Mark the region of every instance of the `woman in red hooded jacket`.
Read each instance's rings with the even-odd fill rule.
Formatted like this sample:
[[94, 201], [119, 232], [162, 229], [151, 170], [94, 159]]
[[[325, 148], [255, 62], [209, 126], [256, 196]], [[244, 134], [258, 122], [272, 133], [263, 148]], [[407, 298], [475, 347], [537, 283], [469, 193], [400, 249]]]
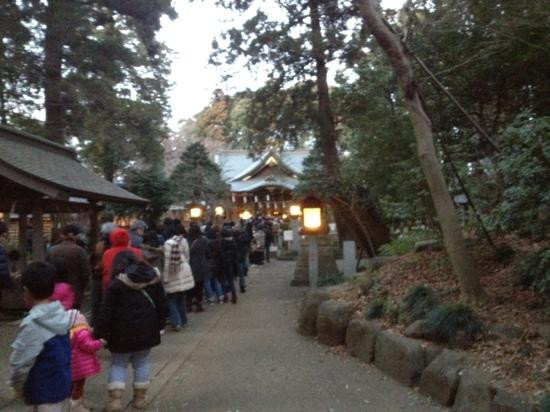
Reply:
[[111, 279], [111, 271], [114, 258], [120, 251], [131, 251], [139, 260], [143, 260], [142, 250], [128, 246], [130, 243], [129, 234], [127, 230], [121, 228], [117, 228], [112, 230], [109, 236], [111, 247], [103, 253], [101, 264], [102, 268], [102, 276], [101, 280], [102, 290], [105, 291]]

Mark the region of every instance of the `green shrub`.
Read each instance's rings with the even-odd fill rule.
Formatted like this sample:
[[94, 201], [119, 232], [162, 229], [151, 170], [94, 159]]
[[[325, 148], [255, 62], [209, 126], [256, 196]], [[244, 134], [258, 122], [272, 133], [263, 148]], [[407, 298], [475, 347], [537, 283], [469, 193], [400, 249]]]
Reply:
[[550, 248], [546, 248], [530, 255], [519, 265], [518, 272], [523, 285], [531, 287], [536, 291], [541, 293], [550, 294]]
[[385, 256], [400, 256], [413, 251], [416, 243], [420, 241], [432, 239], [439, 239], [440, 235], [436, 231], [416, 230], [401, 234], [394, 238], [388, 243], [380, 247], [380, 255]]
[[372, 277], [371, 277], [362, 276], [358, 278], [357, 283], [358, 286], [364, 296], [368, 296], [369, 293], [375, 284], [376, 283], [376, 279]]
[[375, 300], [367, 307], [367, 311], [365, 316], [367, 320], [377, 319], [381, 318], [384, 314], [385, 305], [385, 301], [383, 300]]
[[546, 393], [542, 399], [540, 407], [541, 412], [550, 412], [550, 393]]
[[384, 309], [384, 315], [392, 324], [396, 324], [398, 322], [399, 316], [399, 306], [397, 302], [392, 300], [388, 300], [385, 302]]
[[426, 317], [427, 325], [433, 333], [434, 340], [441, 342], [448, 342], [461, 331], [465, 333], [465, 335], [474, 339], [481, 333], [482, 327], [482, 323], [473, 310], [468, 306], [462, 303], [456, 303], [437, 306], [428, 313]]
[[406, 323], [410, 323], [416, 320], [424, 318], [436, 305], [437, 301], [433, 290], [429, 287], [425, 285], [418, 285], [413, 287], [401, 301], [399, 307], [399, 320]]
[[341, 272], [337, 272], [330, 276], [324, 277], [325, 278], [321, 278], [317, 281], [319, 287], [330, 286], [332, 286], [344, 283], [347, 280]]

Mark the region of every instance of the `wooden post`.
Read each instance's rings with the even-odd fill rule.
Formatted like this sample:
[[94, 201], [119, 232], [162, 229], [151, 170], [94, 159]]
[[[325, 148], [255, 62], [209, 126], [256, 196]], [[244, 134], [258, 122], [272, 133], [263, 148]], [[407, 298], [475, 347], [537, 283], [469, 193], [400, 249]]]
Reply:
[[89, 241], [88, 250], [93, 253], [96, 245], [99, 240], [99, 210], [96, 204], [92, 204], [89, 214], [90, 218], [90, 226]]
[[45, 258], [44, 238], [43, 229], [43, 209], [39, 206], [34, 206], [32, 213], [32, 257], [33, 261], [42, 260]]
[[27, 241], [26, 237], [27, 225], [27, 214], [24, 212], [20, 212], [18, 222], [18, 251], [20, 256], [17, 264], [17, 268], [20, 273], [26, 268], [27, 258]]

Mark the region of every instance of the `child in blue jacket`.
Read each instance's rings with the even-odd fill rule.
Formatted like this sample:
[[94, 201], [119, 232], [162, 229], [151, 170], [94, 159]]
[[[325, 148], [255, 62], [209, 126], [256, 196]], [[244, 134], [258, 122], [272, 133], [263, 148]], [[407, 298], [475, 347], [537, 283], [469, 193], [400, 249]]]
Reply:
[[70, 325], [69, 316], [58, 301], [50, 302], [49, 298], [53, 292], [55, 281], [55, 270], [50, 264], [42, 262], [32, 262], [22, 274], [21, 282], [24, 288], [25, 301], [33, 307], [27, 316], [23, 319], [17, 336], [12, 345], [13, 350], [10, 360], [11, 371], [10, 382], [17, 396], [22, 397], [31, 410], [47, 410], [53, 412], [60, 412], [68, 410], [71, 385], [71, 350], [68, 332]]

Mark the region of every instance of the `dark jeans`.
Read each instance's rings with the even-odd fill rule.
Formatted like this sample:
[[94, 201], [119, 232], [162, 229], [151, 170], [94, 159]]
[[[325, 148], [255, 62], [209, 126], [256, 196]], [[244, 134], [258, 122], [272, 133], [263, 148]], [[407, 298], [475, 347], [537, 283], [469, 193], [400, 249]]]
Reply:
[[204, 280], [199, 280], [201, 281], [196, 280], [194, 288], [193, 288], [187, 292], [186, 297], [187, 295], [188, 305], [189, 305], [193, 303], [198, 305], [202, 304], [203, 296]]
[[172, 327], [178, 327], [187, 324], [187, 317], [185, 307], [185, 292], [177, 292], [173, 293], [168, 293], [167, 296], [169, 311], [169, 315], [170, 323]]
[[101, 278], [96, 276], [97, 275], [93, 275], [90, 283], [91, 301], [91, 316], [90, 323], [92, 327], [94, 327], [99, 312], [100, 304], [101, 306], [102, 295]]
[[266, 262], [269, 262], [270, 260], [270, 252], [271, 242], [267, 242], [266, 240], [265, 245], [265, 256]]

